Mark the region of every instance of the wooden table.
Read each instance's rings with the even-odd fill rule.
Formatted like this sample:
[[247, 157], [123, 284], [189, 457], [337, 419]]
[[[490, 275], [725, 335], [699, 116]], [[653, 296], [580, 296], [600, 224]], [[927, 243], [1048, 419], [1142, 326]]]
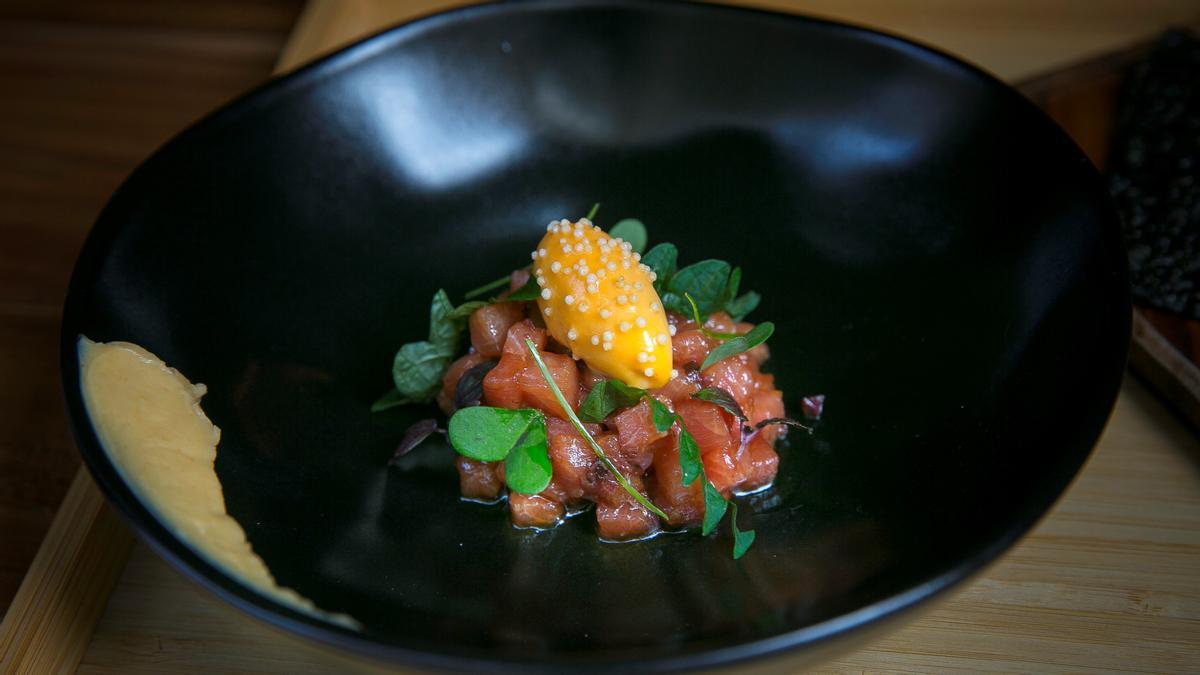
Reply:
[[[979, 577], [905, 627], [826, 666], [829, 671], [884, 670], [1129, 670], [1190, 672], [1200, 670], [1200, 443], [1141, 384], [1126, 381], [1109, 425], [1089, 463], [1049, 516], [1023, 541]], [[86, 475], [76, 480], [0, 631], [0, 671], [24, 664], [35, 672], [76, 667], [85, 672], [240, 671], [276, 672], [367, 671], [375, 667], [312, 647], [244, 616], [189, 583], [140, 544], [129, 549], [129, 534], [100, 501]], [[1165, 0], [1137, 3], [1107, 0], [1076, 4], [1065, 0], [1036, 3], [929, 0], [906, 3], [875, 0], [852, 2], [759, 2], [777, 9], [802, 10], [902, 32], [958, 53], [1015, 82], [1144, 39], [1173, 22], [1195, 23], [1200, 13], [1194, 2]], [[311, 0], [279, 62], [281, 70], [393, 22], [448, 5], [442, 0], [416, 0], [388, 3], [363, 0]], [[1086, 131], [1084, 145], [1095, 159], [1103, 152], [1091, 114], [1077, 105], [1056, 110], [1071, 131]], [[1040, 101], [1055, 111], [1054, 98]]]

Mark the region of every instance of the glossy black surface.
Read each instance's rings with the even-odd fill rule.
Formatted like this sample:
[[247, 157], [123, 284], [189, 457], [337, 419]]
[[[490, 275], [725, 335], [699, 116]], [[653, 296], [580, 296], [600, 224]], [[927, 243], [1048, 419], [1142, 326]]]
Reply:
[[[897, 39], [833, 24], [748, 11], [686, 5], [527, 3], [459, 11], [395, 29], [264, 88], [184, 133], [136, 171], [104, 211], [81, 257], [64, 314], [65, 389], [83, 454], [106, 494], [162, 554], [242, 608], [294, 630], [386, 658], [447, 666], [639, 663], [639, 669], [717, 664], [819, 641], [918, 601], [977, 569], [1024, 532], [1062, 491], [1093, 445], [1114, 400], [1128, 343], [1128, 292], [1115, 224], [1091, 165], [1057, 127], [1011, 90], [965, 65]], [[393, 471], [384, 466], [404, 428], [427, 408], [372, 415], [367, 407], [387, 386], [395, 347], [425, 334], [428, 298], [441, 285], [455, 296], [522, 263], [548, 220], [582, 215], [597, 200], [602, 225], [631, 214], [647, 222], [653, 241], [675, 241], [685, 261], [720, 256], [745, 267], [744, 284], [765, 296], [752, 318], [775, 320], [771, 366], [793, 407], [803, 394], [826, 393], [826, 421], [818, 436], [784, 446], [777, 488], [751, 499], [759, 542], [739, 563], [730, 560], [728, 536], [673, 535], [631, 545], [600, 544], [587, 515], [541, 534], [511, 529], [504, 509], [460, 502], [447, 448], [425, 448]], [[104, 457], [81, 409], [73, 339], [82, 332], [95, 340], [134, 340], [210, 389], [203, 407], [223, 431], [217, 464], [229, 508], [281, 583], [366, 625], [360, 637], [291, 612], [241, 589], [172, 539], [133, 498]]]

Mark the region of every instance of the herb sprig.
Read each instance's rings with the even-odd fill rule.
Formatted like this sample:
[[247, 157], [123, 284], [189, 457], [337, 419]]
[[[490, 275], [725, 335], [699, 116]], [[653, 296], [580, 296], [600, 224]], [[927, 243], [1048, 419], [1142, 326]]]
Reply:
[[714, 364], [732, 356], [746, 352], [765, 342], [774, 333], [774, 324], [768, 320], [758, 324], [746, 334], [731, 338], [716, 347], [710, 352], [701, 365], [701, 370], [705, 370]]

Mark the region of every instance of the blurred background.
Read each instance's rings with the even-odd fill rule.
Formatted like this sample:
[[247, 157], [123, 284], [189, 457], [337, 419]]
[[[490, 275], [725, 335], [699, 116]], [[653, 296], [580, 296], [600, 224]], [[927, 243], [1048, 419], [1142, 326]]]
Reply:
[[[462, 3], [427, 0], [0, 0], [0, 215], [0, 613], [9, 606], [79, 467], [61, 400], [58, 373], [58, 322], [71, 268], [87, 231], [105, 202], [127, 174], [152, 151], [190, 123], [271, 76], [395, 22]], [[1138, 132], [1121, 126], [1119, 99], [1126, 77], [1144, 62], [1166, 29], [1200, 26], [1200, 0], [763, 0], [746, 4], [846, 20], [914, 38], [960, 55], [1015, 85], [1064, 124], [1098, 165]], [[1187, 383], [1189, 356], [1194, 360], [1200, 335], [1182, 310], [1163, 309], [1150, 292], [1143, 299], [1143, 345], [1134, 349], [1144, 374], [1185, 417], [1200, 391], [1200, 380]], [[1160, 353], [1146, 355], [1159, 342]]]

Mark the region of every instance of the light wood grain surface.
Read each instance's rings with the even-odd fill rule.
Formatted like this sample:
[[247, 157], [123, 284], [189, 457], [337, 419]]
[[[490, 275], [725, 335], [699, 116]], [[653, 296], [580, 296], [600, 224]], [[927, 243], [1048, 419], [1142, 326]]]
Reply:
[[[1035, 531], [982, 576], [905, 627], [828, 665], [830, 671], [891, 670], [1105, 671], [1114, 669], [1193, 673], [1200, 665], [1200, 445], [1141, 385], [1131, 381], [1124, 386], [1112, 420], [1091, 461], [1057, 507]], [[1145, 2], [1048, 0], [1044, 2], [928, 0], [900, 3], [875, 0], [833, 2], [770, 1], [754, 3], [778, 9], [801, 10], [898, 32], [953, 51], [1011, 80], [1043, 72], [1144, 39], [1171, 23], [1194, 23], [1200, 11], [1195, 1], [1156, 0]], [[136, 546], [79, 667], [83, 672], [310, 672], [370, 670], [369, 666], [314, 647], [247, 618], [189, 583], [141, 545]], [[403, 19], [449, 6], [444, 0], [311, 0], [279, 61], [286, 68]]]
[[84, 471], [75, 477], [46, 539], [47, 544], [41, 547], [0, 628], [0, 672], [58, 672], [72, 667], [79, 662], [133, 542], [133, 535], [111, 509], [104, 507], [103, 498]]

